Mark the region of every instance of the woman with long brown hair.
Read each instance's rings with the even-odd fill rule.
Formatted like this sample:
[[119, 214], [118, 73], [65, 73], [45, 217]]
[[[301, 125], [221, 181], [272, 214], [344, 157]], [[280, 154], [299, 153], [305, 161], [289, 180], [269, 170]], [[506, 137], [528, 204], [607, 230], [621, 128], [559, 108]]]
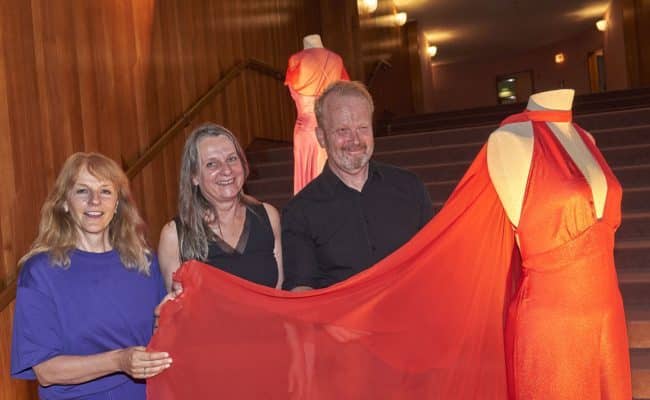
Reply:
[[186, 142], [182, 158], [180, 175], [178, 215], [162, 229], [158, 253], [167, 288], [171, 289], [173, 272], [186, 260], [198, 260], [229, 273], [258, 284], [281, 289], [283, 276], [282, 267], [280, 220], [278, 210], [243, 193], [243, 187], [249, 172], [248, 164], [243, 150], [236, 137], [224, 127], [211, 123], [206, 123], [196, 128]]

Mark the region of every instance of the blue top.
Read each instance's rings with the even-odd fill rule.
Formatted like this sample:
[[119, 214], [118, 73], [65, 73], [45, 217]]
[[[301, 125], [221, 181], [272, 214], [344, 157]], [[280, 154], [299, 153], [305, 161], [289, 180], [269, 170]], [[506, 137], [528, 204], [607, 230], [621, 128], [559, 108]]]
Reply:
[[[36, 379], [32, 367], [58, 355], [89, 355], [132, 346], [146, 346], [152, 335], [154, 309], [166, 294], [157, 259], [153, 258], [150, 277], [123, 266], [117, 250], [101, 253], [91, 253], [73, 249], [70, 253], [71, 264], [67, 269], [52, 265], [46, 253], [33, 256], [23, 266], [19, 274], [15, 310], [12, 342], [11, 373], [14, 378], [27, 379]], [[68, 399], [82, 397], [86, 399], [105, 399], [108, 391], [117, 390], [122, 394], [131, 393], [128, 398], [145, 399], [144, 382], [133, 380], [125, 373], [115, 373], [92, 381], [75, 385], [55, 385], [38, 388], [41, 399]]]

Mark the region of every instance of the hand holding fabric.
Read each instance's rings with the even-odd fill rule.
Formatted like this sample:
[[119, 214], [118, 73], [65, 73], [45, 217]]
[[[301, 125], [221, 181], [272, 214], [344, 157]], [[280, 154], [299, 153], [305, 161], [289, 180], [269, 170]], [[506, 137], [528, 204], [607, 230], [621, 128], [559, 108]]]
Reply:
[[147, 379], [159, 374], [166, 369], [171, 366], [172, 360], [167, 352], [148, 352], [144, 346], [135, 346], [119, 350], [119, 364], [120, 370], [136, 379]]

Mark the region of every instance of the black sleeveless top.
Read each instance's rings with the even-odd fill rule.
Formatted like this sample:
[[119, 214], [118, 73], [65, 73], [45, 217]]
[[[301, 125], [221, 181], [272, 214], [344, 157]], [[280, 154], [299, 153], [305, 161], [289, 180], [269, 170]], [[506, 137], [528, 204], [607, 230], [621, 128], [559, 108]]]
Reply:
[[[208, 256], [206, 260], [198, 260], [234, 275], [261, 285], [275, 288], [278, 278], [278, 268], [274, 253], [274, 247], [275, 241], [270, 221], [267, 212], [262, 204], [246, 205], [246, 215], [243, 230], [235, 249], [216, 235], [214, 240], [208, 240]], [[174, 220], [176, 224], [178, 237], [180, 238], [180, 219], [176, 216]]]

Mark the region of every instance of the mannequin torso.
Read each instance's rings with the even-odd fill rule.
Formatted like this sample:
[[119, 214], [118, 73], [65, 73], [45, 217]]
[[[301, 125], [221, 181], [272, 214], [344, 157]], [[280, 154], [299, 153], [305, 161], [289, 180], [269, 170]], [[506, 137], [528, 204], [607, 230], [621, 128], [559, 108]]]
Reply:
[[[528, 122], [520, 122], [503, 126], [491, 134], [488, 140], [487, 157], [489, 175], [511, 223], [516, 227], [519, 223], [533, 154], [534, 141], [532, 125]], [[607, 192], [607, 184], [605, 176], [600, 166], [581, 137], [570, 122], [549, 122], [548, 125], [556, 138], [581, 172], [591, 188], [597, 218], [602, 218]], [[567, 111], [571, 109], [574, 91], [569, 89], [562, 89], [534, 94], [529, 99], [527, 109], [533, 111], [550, 110]]]

